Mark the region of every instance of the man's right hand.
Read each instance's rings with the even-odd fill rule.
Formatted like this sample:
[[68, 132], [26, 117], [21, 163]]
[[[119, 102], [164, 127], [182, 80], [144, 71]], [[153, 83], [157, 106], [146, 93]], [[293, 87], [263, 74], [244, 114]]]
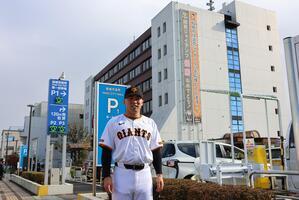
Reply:
[[105, 177], [103, 181], [104, 183], [104, 188], [107, 193], [112, 193], [113, 189], [113, 186], [112, 179], [109, 175], [108, 177]]

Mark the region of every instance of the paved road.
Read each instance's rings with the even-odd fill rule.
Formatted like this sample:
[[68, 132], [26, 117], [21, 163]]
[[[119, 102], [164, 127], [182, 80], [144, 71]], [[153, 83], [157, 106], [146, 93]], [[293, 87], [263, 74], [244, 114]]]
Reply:
[[[79, 182], [67, 181], [69, 183], [73, 184], [74, 194], [83, 193], [92, 193], [92, 183], [88, 182], [88, 183]], [[103, 190], [101, 186], [97, 184], [97, 192], [102, 192]]]

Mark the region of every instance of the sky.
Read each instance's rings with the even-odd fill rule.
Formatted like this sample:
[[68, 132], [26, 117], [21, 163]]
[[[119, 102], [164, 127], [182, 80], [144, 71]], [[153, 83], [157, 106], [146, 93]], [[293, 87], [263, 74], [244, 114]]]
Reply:
[[[107, 1], [99, 0], [28, 0], [24, 1], [18, 0], [0, 0], [0, 89], [1, 93], [0, 104], [0, 130], [7, 129], [11, 126], [24, 126], [24, 117], [29, 115], [29, 109], [27, 105], [47, 100], [49, 79], [59, 77], [63, 71], [70, 82], [70, 103], [84, 103], [84, 81], [91, 75], [95, 75], [141, 34], [150, 27], [151, 19], [171, 1], [167, 0], [111, 0]], [[276, 11], [281, 41], [284, 37], [299, 35], [299, 28], [297, 20], [299, 19], [299, 0], [242, 0], [241, 1], [267, 9]], [[180, 0], [181, 3], [186, 3], [206, 10], [208, 0]], [[228, 3], [232, 0], [214, 0], [216, 11], [220, 9], [223, 2]]]

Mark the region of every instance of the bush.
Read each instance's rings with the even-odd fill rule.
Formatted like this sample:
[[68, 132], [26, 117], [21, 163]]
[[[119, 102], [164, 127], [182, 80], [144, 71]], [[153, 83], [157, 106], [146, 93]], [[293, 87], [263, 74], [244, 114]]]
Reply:
[[[253, 189], [245, 186], [235, 185], [237, 186], [229, 185], [223, 185], [221, 186], [215, 183], [202, 183], [191, 180], [181, 179], [164, 179], [164, 185], [165, 183], [164, 190], [158, 195], [154, 193], [154, 199], [167, 200], [193, 200], [198, 199], [213, 200], [217, 199], [218, 200], [232, 200], [230, 199], [239, 200], [252, 200], [256, 199], [263, 200], [270, 200], [273, 198], [273, 194], [271, 191], [259, 189]], [[155, 179], [152, 180], [155, 186]]]
[[44, 172], [38, 172], [32, 171], [26, 172], [28, 171], [23, 171], [21, 175], [21, 177], [25, 178], [26, 179], [30, 180], [39, 184], [44, 184]]

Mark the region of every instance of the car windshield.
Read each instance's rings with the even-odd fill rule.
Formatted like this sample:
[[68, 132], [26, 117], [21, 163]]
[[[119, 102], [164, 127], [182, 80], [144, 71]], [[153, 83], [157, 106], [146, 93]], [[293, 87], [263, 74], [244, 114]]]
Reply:
[[162, 158], [170, 157], [174, 155], [175, 155], [175, 148], [173, 144], [164, 144], [162, 150]]
[[[223, 145], [225, 152], [225, 158], [229, 158], [232, 159], [232, 153], [231, 146]], [[244, 157], [244, 152], [243, 152], [240, 150], [236, 148], [234, 148], [234, 158], [237, 159], [243, 159]]]
[[199, 150], [199, 144], [197, 143], [180, 143], [176, 146], [178, 146], [179, 150], [188, 155], [194, 157], [194, 158], [199, 157], [199, 153], [198, 148]]

